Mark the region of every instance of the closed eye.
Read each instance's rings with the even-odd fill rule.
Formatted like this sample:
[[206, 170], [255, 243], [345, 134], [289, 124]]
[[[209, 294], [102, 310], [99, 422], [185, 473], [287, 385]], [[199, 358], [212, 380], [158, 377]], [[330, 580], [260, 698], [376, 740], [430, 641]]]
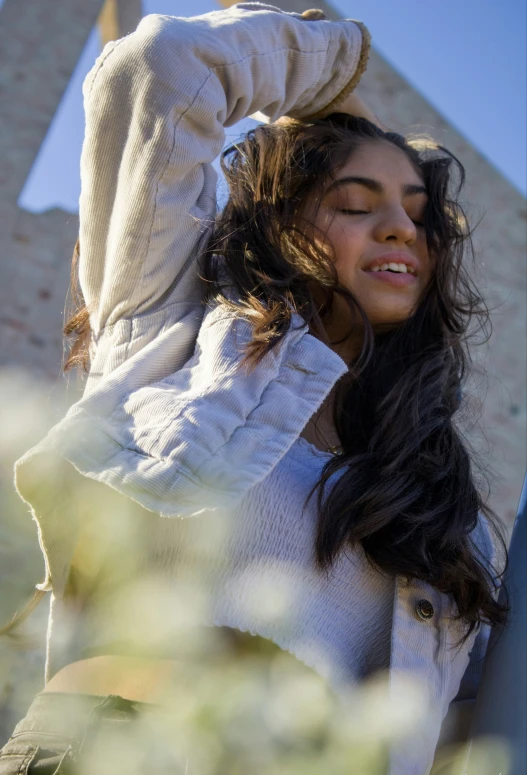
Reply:
[[[359, 214], [370, 214], [370, 212], [368, 211], [362, 211], [346, 209], [340, 209], [339, 212], [341, 212], [345, 214], [352, 214], [350, 215]], [[412, 221], [415, 225], [420, 227], [424, 227], [424, 223], [420, 222], [421, 221], [412, 220]]]

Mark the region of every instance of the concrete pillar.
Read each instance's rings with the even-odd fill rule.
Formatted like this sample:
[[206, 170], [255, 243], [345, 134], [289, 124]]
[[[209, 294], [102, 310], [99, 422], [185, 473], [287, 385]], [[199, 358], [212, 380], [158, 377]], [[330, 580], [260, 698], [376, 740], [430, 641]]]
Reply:
[[104, 45], [111, 40], [115, 40], [128, 34], [136, 29], [142, 15], [142, 5], [141, 0], [106, 0], [101, 11], [98, 22], [102, 45]]
[[0, 240], [2, 255], [0, 266], [0, 365], [21, 366], [52, 381], [60, 379], [63, 346], [61, 333], [72, 251], [78, 234], [78, 217], [56, 208], [37, 215], [18, 208], [17, 201], [91, 30], [99, 18], [100, 30], [107, 39], [121, 37], [136, 28], [141, 16], [141, 0], [45, 0], [6, 0], [0, 10], [0, 93], [2, 104], [0, 115]]

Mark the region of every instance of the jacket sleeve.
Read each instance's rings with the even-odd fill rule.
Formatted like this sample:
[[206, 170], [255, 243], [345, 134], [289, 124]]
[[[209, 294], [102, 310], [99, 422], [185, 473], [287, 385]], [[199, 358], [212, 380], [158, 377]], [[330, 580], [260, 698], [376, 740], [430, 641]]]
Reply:
[[221, 151], [225, 137], [225, 128], [260, 110], [272, 120], [286, 114], [299, 118], [323, 114], [353, 89], [366, 65], [370, 37], [362, 24], [351, 21], [311, 21], [266, 4], [246, 3], [188, 19], [161, 15], [146, 15], [132, 34], [106, 45], [84, 82], [85, 134], [81, 158], [80, 233], [79, 279], [95, 335], [116, 322], [159, 311], [173, 304], [201, 299], [203, 288], [195, 263], [216, 214], [216, 173], [211, 164]]

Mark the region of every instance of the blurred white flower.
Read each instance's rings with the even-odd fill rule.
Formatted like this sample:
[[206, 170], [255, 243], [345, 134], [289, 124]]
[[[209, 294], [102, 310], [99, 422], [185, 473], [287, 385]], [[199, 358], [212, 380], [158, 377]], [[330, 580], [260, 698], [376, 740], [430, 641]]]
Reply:
[[300, 735], [306, 738], [320, 733], [328, 722], [335, 702], [331, 695], [329, 687], [322, 678], [313, 672], [295, 670], [290, 663], [289, 675], [283, 675], [280, 684], [275, 685], [266, 707], [266, 720], [272, 730], [278, 735], [287, 737]]
[[402, 673], [382, 671], [375, 674], [366, 680], [356, 685], [349, 693], [345, 702], [346, 712], [340, 717], [335, 729], [337, 735], [363, 742], [381, 742], [393, 740], [403, 737], [413, 731], [423, 720], [427, 712], [428, 704], [428, 697], [425, 687], [417, 682], [411, 677]]
[[233, 593], [237, 592], [237, 604], [247, 615], [249, 621], [256, 619], [261, 622], [282, 621], [291, 617], [291, 612], [296, 610], [297, 601], [302, 600], [302, 586], [301, 579], [292, 576], [290, 567], [285, 567], [283, 563], [273, 562], [255, 563], [237, 575], [229, 585], [232, 589]]
[[12, 368], [5, 368], [0, 371], [0, 466], [11, 468], [14, 461], [45, 436], [47, 432], [57, 419], [58, 413], [65, 410], [66, 404], [63, 392], [48, 386], [48, 390], [43, 390], [42, 382], [35, 382], [35, 376], [21, 370]]

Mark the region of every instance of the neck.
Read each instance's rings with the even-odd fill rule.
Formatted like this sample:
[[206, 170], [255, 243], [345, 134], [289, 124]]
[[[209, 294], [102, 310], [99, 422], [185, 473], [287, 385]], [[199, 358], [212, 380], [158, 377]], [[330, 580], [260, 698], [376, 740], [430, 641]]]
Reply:
[[325, 316], [323, 320], [324, 330], [329, 341], [327, 343], [330, 348], [343, 359], [348, 366], [352, 364], [359, 356], [363, 347], [364, 335], [361, 317], [352, 323], [350, 310], [342, 298], [336, 295], [334, 306], [332, 313]]

